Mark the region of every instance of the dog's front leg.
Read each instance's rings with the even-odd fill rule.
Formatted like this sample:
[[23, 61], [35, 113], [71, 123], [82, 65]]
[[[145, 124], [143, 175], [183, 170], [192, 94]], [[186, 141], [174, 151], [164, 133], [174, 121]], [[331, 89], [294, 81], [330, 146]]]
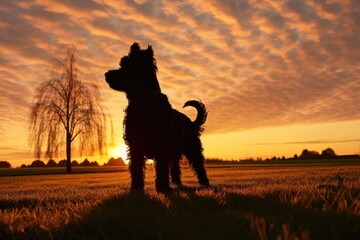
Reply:
[[145, 163], [145, 159], [143, 155], [138, 153], [135, 153], [130, 151], [130, 163], [129, 168], [131, 176], [131, 190], [143, 190], [144, 188], [144, 177]]
[[181, 175], [180, 164], [180, 160], [181, 156], [177, 156], [174, 161], [171, 165], [170, 172], [171, 170], [171, 182], [179, 186], [181, 185]]
[[168, 163], [166, 158], [158, 158], [155, 160], [156, 176], [156, 181], [155, 179], [156, 189], [159, 193], [160, 192], [170, 191], [171, 189], [169, 185], [169, 168]]

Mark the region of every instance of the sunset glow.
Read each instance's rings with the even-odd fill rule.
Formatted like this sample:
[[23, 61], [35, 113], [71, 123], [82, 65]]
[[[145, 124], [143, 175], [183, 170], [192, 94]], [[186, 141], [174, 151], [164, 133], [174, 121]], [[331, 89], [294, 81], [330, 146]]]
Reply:
[[127, 164], [128, 160], [127, 162], [127, 147], [124, 145], [119, 145], [119, 146], [111, 148], [109, 151], [109, 155], [113, 157], [114, 158], [119, 158], [119, 157], [123, 159], [126, 164]]
[[[94, 75], [106, 107], [114, 125], [114, 147], [109, 147], [107, 156], [90, 158], [102, 164], [112, 157], [126, 158], [126, 149], [123, 139], [123, 111], [127, 104], [125, 94], [110, 89], [104, 79], [104, 73], [110, 69], [118, 68], [119, 59], [128, 52], [131, 44], [136, 41], [145, 47], [149, 44], [153, 46], [158, 68], [158, 77], [162, 92], [167, 95], [173, 107], [194, 119], [194, 109], [182, 109], [183, 104], [190, 99], [202, 99], [210, 113], [202, 136], [206, 158], [242, 159], [246, 158], [291, 157], [306, 148], [320, 152], [327, 147], [333, 148], [337, 154], [360, 154], [360, 1], [341, 0], [305, 1], [288, 0], [284, 2], [268, 0], [260, 1], [247, 0], [235, 1], [160, 1], [106, 1], [100, 0], [78, 1], [56, 1], [44, 0], [26, 1], [10, 0], [0, 2], [0, 160], [11, 162], [13, 167], [31, 163], [35, 159], [28, 145], [28, 116], [35, 89], [38, 84], [50, 78], [49, 65], [51, 59], [60, 56], [62, 44], [71, 44], [77, 48], [77, 64], [86, 79], [87, 74]], [[74, 158], [81, 159], [75, 152]]]

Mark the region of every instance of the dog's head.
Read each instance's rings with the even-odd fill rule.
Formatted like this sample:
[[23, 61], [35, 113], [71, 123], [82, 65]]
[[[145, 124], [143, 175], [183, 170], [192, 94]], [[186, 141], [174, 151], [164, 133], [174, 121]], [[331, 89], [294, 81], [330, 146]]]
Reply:
[[105, 74], [106, 81], [112, 89], [119, 91], [125, 92], [129, 96], [135, 96], [148, 93], [154, 91], [160, 91], [159, 83], [156, 76], [157, 68], [153, 50], [150, 45], [145, 49], [141, 49], [138, 43], [135, 42], [130, 48], [128, 55], [121, 58], [120, 63], [120, 68], [115, 70], [110, 70], [107, 72]]

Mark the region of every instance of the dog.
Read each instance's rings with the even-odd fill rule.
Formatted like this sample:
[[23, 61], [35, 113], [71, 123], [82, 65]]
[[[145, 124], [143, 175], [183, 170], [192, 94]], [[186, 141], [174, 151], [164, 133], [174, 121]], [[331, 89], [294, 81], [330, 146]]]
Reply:
[[145, 159], [154, 159], [156, 175], [155, 182], [156, 190], [160, 192], [173, 190], [170, 186], [170, 175], [172, 184], [181, 186], [181, 178], [180, 161], [183, 156], [187, 158], [198, 179], [199, 184], [205, 187], [209, 187], [209, 181], [204, 164], [203, 146], [200, 140], [200, 136], [203, 130], [202, 126], [205, 122], [207, 117], [207, 112], [204, 104], [200, 101], [192, 100], [186, 102], [184, 107], [191, 106], [196, 108], [198, 113], [196, 118], [193, 122], [185, 115], [172, 108], [166, 95], [162, 93], [160, 87], [157, 77], [157, 64], [152, 46], [148, 45], [147, 49], [141, 49], [138, 43], [134, 42], [130, 48], [128, 55], [122, 57], [119, 64], [121, 68], [105, 72], [105, 77], [106, 81], [112, 89], [125, 93], [128, 100], [128, 105], [125, 111], [125, 117], [123, 122], [124, 130], [124, 140], [128, 147], [129, 165], [129, 169], [131, 177], [131, 190], [144, 190], [144, 181]]

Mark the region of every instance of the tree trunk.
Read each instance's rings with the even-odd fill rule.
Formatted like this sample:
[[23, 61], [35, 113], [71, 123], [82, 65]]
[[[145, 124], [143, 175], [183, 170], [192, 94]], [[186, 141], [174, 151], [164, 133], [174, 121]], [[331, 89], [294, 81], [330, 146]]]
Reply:
[[66, 155], [67, 159], [66, 170], [67, 173], [71, 173], [71, 136], [69, 132], [67, 130], [66, 137]]

